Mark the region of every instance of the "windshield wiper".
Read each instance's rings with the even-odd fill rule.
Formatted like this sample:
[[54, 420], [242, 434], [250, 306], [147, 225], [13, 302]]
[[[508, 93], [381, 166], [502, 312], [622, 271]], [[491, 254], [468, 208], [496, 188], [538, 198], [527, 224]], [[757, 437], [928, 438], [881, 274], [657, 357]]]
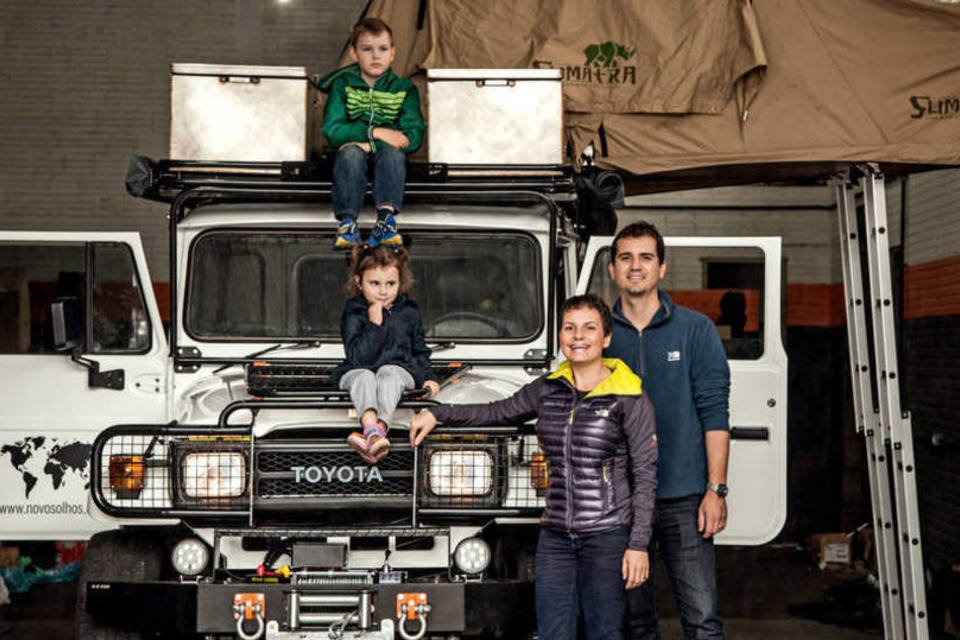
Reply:
[[435, 352], [444, 351], [456, 348], [457, 344], [451, 340], [447, 342], [441, 342], [429, 347], [431, 352]]
[[[311, 348], [318, 348], [322, 346], [322, 341], [318, 340], [305, 341], [292, 343], [277, 343], [259, 351], [247, 355], [242, 358], [247, 359], [251, 359], [259, 357], [275, 351], [286, 350], [299, 350]], [[240, 363], [228, 363], [214, 370], [212, 374], [217, 374]]]

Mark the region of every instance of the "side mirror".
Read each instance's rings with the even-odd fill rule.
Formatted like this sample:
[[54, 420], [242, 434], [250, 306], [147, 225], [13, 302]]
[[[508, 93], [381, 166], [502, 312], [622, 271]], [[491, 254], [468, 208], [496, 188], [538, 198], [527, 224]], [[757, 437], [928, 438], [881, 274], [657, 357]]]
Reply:
[[53, 335], [53, 347], [58, 352], [71, 352], [82, 346], [83, 338], [83, 315], [79, 300], [75, 297], [61, 297], [52, 301], [50, 310]]

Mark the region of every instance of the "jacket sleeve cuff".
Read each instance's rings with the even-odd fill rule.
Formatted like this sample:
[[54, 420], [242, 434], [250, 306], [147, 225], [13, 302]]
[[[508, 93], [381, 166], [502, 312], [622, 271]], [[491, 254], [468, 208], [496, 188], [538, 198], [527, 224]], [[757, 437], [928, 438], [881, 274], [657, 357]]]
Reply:
[[443, 405], [437, 405], [426, 408], [434, 415], [438, 422], [443, 423], [445, 422], [449, 415], [449, 412], [447, 407]]

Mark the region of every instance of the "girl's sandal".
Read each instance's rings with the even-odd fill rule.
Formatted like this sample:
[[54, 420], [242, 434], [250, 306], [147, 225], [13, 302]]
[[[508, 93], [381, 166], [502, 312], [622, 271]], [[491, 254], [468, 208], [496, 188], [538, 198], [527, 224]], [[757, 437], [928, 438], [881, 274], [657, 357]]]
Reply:
[[386, 431], [381, 426], [376, 426], [365, 429], [367, 455], [375, 461], [378, 461], [387, 455], [391, 444], [386, 435]]
[[355, 431], [348, 436], [347, 437], [347, 444], [362, 457], [369, 455], [369, 451], [367, 449], [367, 440], [360, 431]]

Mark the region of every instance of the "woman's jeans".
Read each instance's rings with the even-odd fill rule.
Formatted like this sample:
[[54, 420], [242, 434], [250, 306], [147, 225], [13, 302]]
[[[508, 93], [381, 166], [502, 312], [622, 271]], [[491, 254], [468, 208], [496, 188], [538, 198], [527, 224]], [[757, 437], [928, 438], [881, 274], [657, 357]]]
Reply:
[[578, 619], [582, 611], [586, 640], [622, 640], [622, 626], [625, 609], [625, 583], [622, 577], [622, 563], [629, 539], [629, 529], [625, 527], [584, 536], [541, 527], [536, 557], [535, 582], [537, 623], [540, 640], [576, 640]]
[[[658, 548], [670, 580], [685, 640], [722, 640], [724, 636], [723, 626], [718, 614], [715, 568], [715, 554], [713, 538], [705, 539], [697, 529], [698, 513], [702, 495], [695, 495], [677, 499], [656, 500], [654, 536], [650, 549]], [[654, 581], [654, 562], [651, 554], [650, 577], [644, 584], [628, 593], [629, 620], [627, 637], [631, 640], [659, 640]]]
[[356, 219], [363, 202], [367, 184], [368, 166], [373, 163], [373, 198], [376, 208], [392, 207], [396, 213], [402, 209], [406, 170], [406, 156], [404, 152], [379, 140], [375, 153], [367, 154], [359, 146], [351, 144], [341, 147], [337, 153], [333, 172], [332, 201], [334, 212], [338, 220], [346, 218]]

